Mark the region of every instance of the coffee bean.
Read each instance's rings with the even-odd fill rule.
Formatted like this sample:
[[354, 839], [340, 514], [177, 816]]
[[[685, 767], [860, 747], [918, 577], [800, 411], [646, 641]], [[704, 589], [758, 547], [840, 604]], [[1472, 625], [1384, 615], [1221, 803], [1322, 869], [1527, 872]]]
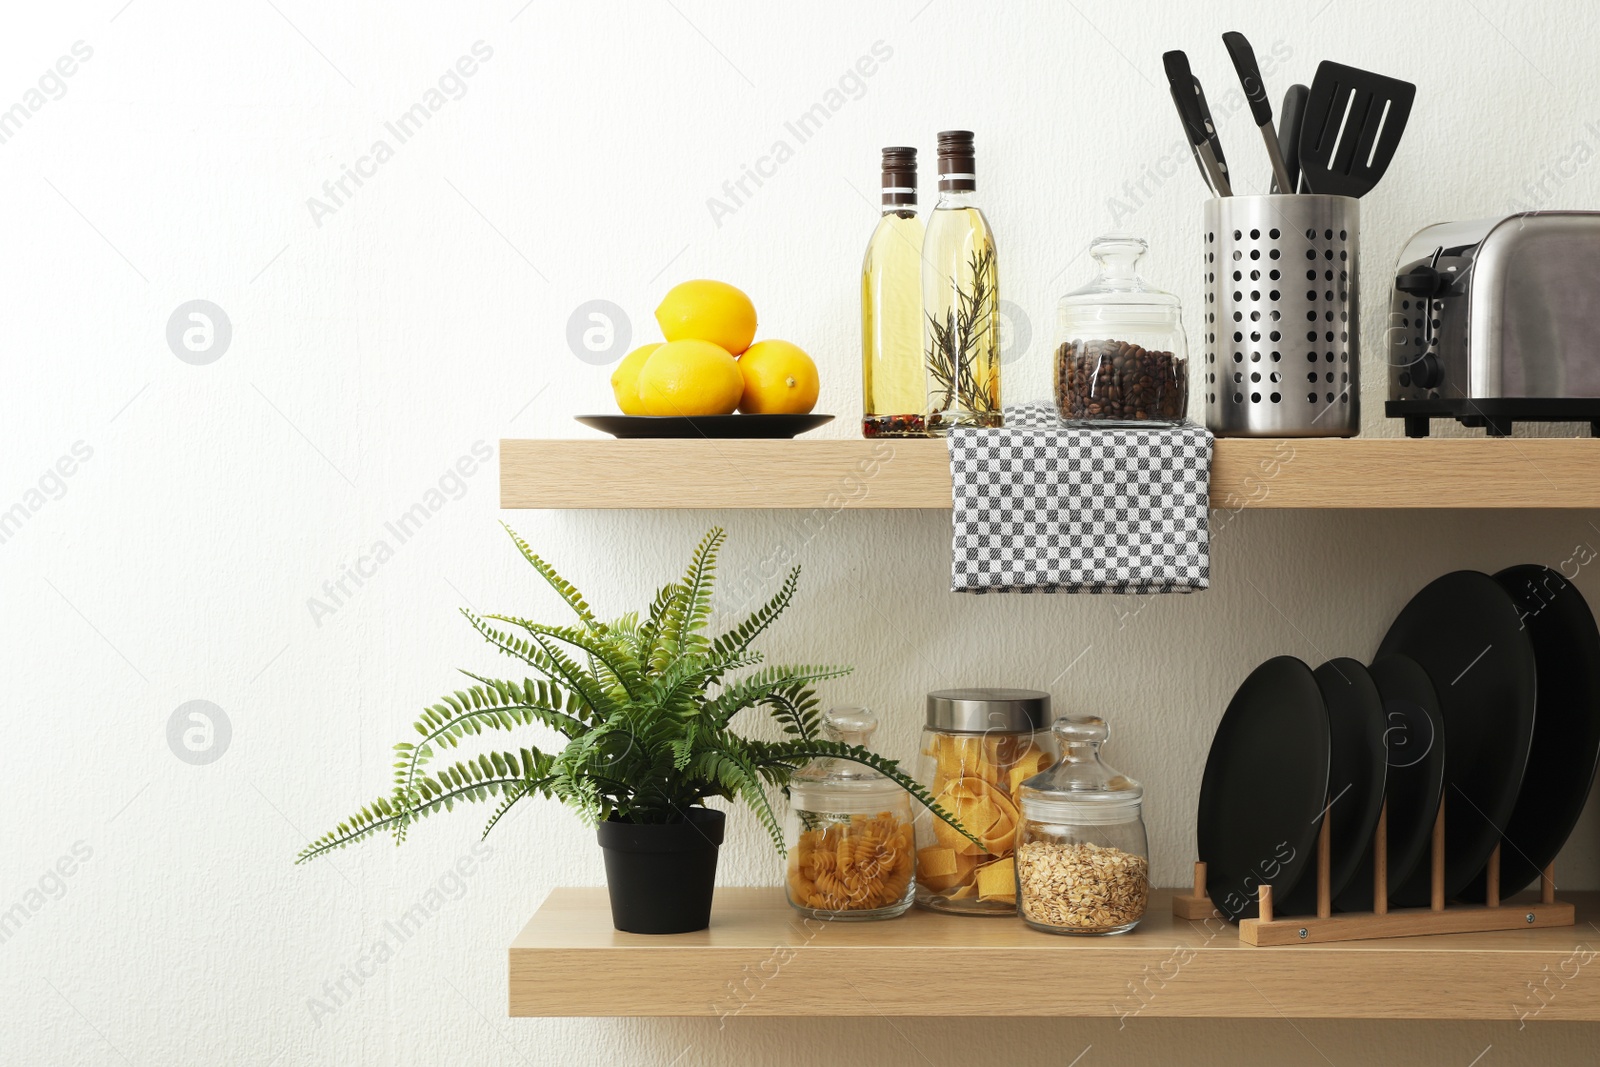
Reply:
[[1080, 340], [1062, 343], [1056, 351], [1056, 400], [1061, 417], [1070, 420], [1103, 421], [1181, 421], [1187, 412], [1187, 362], [1166, 351], [1150, 351], [1129, 342], [1114, 340]]

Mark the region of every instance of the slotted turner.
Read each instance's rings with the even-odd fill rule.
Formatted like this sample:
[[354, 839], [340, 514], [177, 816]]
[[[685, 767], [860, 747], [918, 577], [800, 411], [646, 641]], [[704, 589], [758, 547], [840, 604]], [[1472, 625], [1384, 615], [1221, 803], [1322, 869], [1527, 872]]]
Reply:
[[1308, 96], [1300, 137], [1300, 163], [1302, 180], [1312, 193], [1361, 197], [1371, 190], [1386, 172], [1404, 131], [1417, 89], [1414, 84], [1325, 60], [1319, 66]]

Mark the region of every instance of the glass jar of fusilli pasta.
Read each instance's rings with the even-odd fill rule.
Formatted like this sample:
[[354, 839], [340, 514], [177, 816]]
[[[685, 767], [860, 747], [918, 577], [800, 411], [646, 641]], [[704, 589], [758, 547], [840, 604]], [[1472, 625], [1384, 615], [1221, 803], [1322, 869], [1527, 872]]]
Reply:
[[[785, 883], [789, 903], [804, 914], [825, 919], [877, 919], [897, 917], [908, 909], [914, 897], [914, 836], [909, 796], [898, 784], [868, 766], [843, 759], [817, 759], [795, 773], [790, 782], [791, 805], [786, 834], [788, 853]], [[828, 713], [825, 730], [829, 739], [865, 747], [878, 721], [869, 709], [837, 707]]]

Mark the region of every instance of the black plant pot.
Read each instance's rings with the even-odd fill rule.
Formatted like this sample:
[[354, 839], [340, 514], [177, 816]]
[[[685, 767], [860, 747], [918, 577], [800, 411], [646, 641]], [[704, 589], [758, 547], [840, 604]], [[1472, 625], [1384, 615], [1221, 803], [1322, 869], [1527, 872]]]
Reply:
[[725, 816], [724, 812], [692, 806], [685, 821], [665, 824], [639, 824], [617, 821], [602, 822], [598, 827], [598, 840], [603, 852], [614, 926], [618, 930], [637, 933], [666, 934], [704, 930], [709, 924], [719, 846], [724, 836]]

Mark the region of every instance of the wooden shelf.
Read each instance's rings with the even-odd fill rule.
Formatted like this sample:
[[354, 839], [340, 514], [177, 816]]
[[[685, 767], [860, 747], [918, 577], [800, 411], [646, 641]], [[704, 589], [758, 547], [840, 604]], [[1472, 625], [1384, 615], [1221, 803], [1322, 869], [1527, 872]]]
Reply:
[[787, 906], [780, 889], [719, 888], [710, 930], [664, 937], [627, 934], [612, 929], [605, 889], [555, 889], [509, 949], [509, 1007], [512, 1016], [997, 1016], [1460, 1019], [1600, 1021], [1600, 983], [1572, 979], [1591, 959], [1600, 893], [1561, 893], [1577, 906], [1577, 927], [1444, 935], [1274, 948], [1243, 946], [1232, 927], [1173, 918], [1170, 890], [1157, 890], [1140, 927], [1118, 937], [1074, 938], [1043, 934], [1014, 919], [953, 917], [917, 910], [891, 922], [808, 922]]
[[[951, 480], [945, 442], [936, 440], [530, 440], [501, 441], [501, 508], [582, 509], [752, 508], [841, 508], [948, 509], [951, 505]], [[1295, 440], [1218, 439], [1213, 458], [1210, 505], [1217, 508], [1600, 508], [1600, 439], [1359, 439]]]

